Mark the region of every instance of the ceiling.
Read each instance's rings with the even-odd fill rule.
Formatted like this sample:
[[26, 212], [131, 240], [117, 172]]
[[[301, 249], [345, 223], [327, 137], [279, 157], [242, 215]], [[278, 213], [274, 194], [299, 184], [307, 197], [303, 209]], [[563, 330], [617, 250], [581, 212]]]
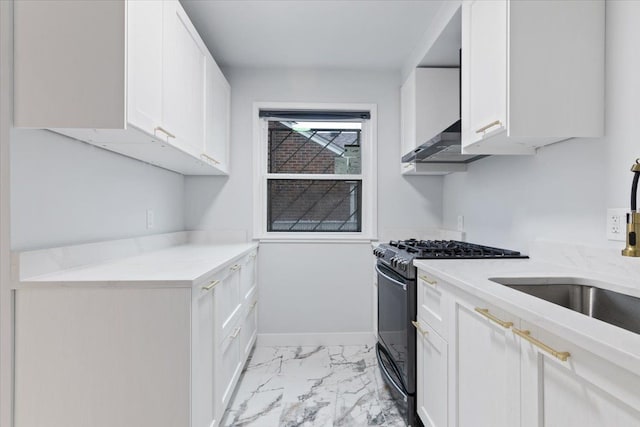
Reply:
[[279, 68], [300, 67], [359, 69], [399, 69], [417, 47], [436, 13], [445, 0], [264, 0], [181, 0], [189, 16], [220, 66], [225, 67]]

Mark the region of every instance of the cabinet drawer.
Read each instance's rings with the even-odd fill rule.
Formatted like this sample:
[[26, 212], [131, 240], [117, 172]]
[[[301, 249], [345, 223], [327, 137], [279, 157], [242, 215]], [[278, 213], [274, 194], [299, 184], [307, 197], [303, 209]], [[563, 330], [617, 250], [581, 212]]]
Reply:
[[248, 300], [256, 285], [257, 257], [257, 252], [254, 251], [243, 258], [239, 264], [241, 265], [240, 276], [240, 289], [241, 295], [244, 300]]
[[247, 305], [244, 311], [244, 318], [240, 335], [240, 339], [242, 355], [242, 360], [245, 360], [252, 348], [257, 332], [257, 306], [258, 302], [255, 293], [252, 293], [252, 302]]
[[418, 270], [418, 304], [417, 313], [418, 319], [427, 324], [442, 336], [446, 336], [446, 301], [447, 297], [442, 288], [441, 280], [432, 275], [421, 270]]
[[238, 321], [241, 315], [242, 299], [240, 292], [240, 277], [239, 273], [240, 267], [239, 263], [227, 267], [228, 276], [215, 287], [215, 297], [216, 319], [217, 331], [221, 338], [227, 337], [232, 331], [234, 326]]

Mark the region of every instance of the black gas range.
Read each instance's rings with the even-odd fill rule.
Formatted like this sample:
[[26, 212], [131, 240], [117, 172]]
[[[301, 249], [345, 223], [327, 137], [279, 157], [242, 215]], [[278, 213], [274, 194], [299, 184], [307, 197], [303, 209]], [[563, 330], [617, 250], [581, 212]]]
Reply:
[[412, 325], [412, 321], [416, 320], [417, 310], [417, 270], [412, 261], [416, 259], [460, 260], [464, 259], [529, 258], [515, 251], [452, 240], [424, 240], [408, 239], [381, 244], [372, 251], [377, 258], [376, 266], [378, 282], [378, 340], [376, 351], [381, 372], [401, 413], [404, 417], [408, 426], [422, 426], [416, 410], [416, 332]]
[[416, 278], [416, 270], [413, 266], [413, 260], [418, 259], [478, 259], [501, 258], [529, 258], [516, 251], [486, 246], [453, 240], [426, 240], [408, 239], [406, 240], [391, 241], [387, 244], [380, 244], [373, 252], [379, 261], [410, 280]]

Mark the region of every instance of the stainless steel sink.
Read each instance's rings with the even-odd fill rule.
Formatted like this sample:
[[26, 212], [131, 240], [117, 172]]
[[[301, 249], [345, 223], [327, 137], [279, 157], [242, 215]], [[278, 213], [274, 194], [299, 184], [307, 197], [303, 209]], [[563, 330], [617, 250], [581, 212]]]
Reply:
[[546, 278], [491, 278], [490, 280], [547, 301], [638, 334], [640, 334], [640, 298], [635, 297], [604, 289], [584, 282], [579, 279], [569, 278], [552, 279]]

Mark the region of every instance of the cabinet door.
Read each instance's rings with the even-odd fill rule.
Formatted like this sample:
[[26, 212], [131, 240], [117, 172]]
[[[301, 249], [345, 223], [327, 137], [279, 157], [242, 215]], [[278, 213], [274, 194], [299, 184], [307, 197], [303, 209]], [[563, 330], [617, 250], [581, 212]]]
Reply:
[[417, 412], [425, 427], [447, 427], [447, 397], [448, 393], [447, 358], [447, 344], [434, 330], [424, 323], [419, 323], [420, 328], [417, 334]]
[[230, 86], [226, 79], [210, 54], [207, 55], [206, 70], [206, 101], [205, 136], [204, 153], [215, 161], [218, 168], [224, 171], [228, 171], [228, 156], [230, 124]]
[[256, 276], [257, 265], [256, 261], [257, 257], [257, 253], [255, 252], [248, 255], [241, 261], [240, 278], [240, 287], [241, 297], [245, 302], [249, 302], [250, 297], [255, 293], [255, 288], [257, 284], [256, 280], [257, 274]]
[[127, 96], [127, 122], [153, 136], [156, 126], [162, 126], [162, 104], [163, 28], [163, 2], [159, 0], [127, 2]]
[[244, 360], [241, 345], [240, 335], [244, 326], [242, 324], [235, 327], [231, 333], [225, 338], [219, 348], [219, 367], [216, 381], [217, 393], [217, 402], [221, 414], [228, 404], [235, 388], [236, 383], [240, 375]]
[[415, 71], [410, 74], [410, 75], [405, 83], [401, 86], [401, 151], [400, 155], [401, 157], [405, 155], [416, 148], [416, 80]]
[[240, 341], [242, 361], [246, 360], [255, 342], [257, 335], [257, 306], [258, 302], [257, 297], [257, 292], [253, 292], [250, 296], [249, 302], [247, 304], [245, 311], [244, 310], [245, 315], [242, 328], [240, 335]]
[[588, 427], [615, 426], [640, 427], [640, 397], [638, 393], [639, 376], [620, 368], [601, 358], [585, 350], [534, 326], [522, 322], [522, 329], [530, 331], [530, 336], [558, 351], [571, 354], [566, 361], [562, 361], [539, 347], [525, 340], [521, 340], [522, 353], [522, 427], [555, 426]]
[[220, 342], [231, 333], [233, 329], [237, 324], [241, 314], [242, 303], [242, 299], [240, 291], [240, 276], [239, 271], [241, 267], [239, 264], [235, 264], [229, 268], [228, 274], [215, 288], [216, 333], [218, 334], [218, 342]]
[[205, 287], [194, 288], [194, 305], [192, 325], [192, 377], [193, 394], [192, 398], [193, 404], [193, 427], [208, 427], [215, 422], [215, 384], [214, 369], [215, 317], [213, 291]]
[[169, 136], [169, 142], [197, 157], [202, 154], [204, 143], [205, 85], [205, 71], [207, 50], [178, 0], [164, 1], [164, 29], [163, 46], [164, 50], [163, 65], [163, 119], [164, 127], [173, 137]]
[[463, 105], [463, 114], [467, 113], [463, 120], [463, 145], [470, 144], [479, 141], [488, 133], [494, 134], [506, 128], [507, 122], [507, 11], [508, 5], [506, 0], [487, 1], [485, 0], [465, 1], [463, 11], [463, 65]]
[[[519, 401], [520, 387], [518, 374], [520, 367], [519, 344], [508, 323], [499, 322], [513, 322], [517, 327], [517, 319], [478, 300], [466, 298], [456, 300], [454, 308], [455, 316], [455, 366], [457, 366], [457, 375], [454, 381], [458, 403], [455, 413], [458, 427], [490, 426], [495, 427], [511, 427], [519, 425]], [[484, 315], [475, 310], [483, 310]], [[488, 316], [493, 316], [495, 320], [491, 320]]]

